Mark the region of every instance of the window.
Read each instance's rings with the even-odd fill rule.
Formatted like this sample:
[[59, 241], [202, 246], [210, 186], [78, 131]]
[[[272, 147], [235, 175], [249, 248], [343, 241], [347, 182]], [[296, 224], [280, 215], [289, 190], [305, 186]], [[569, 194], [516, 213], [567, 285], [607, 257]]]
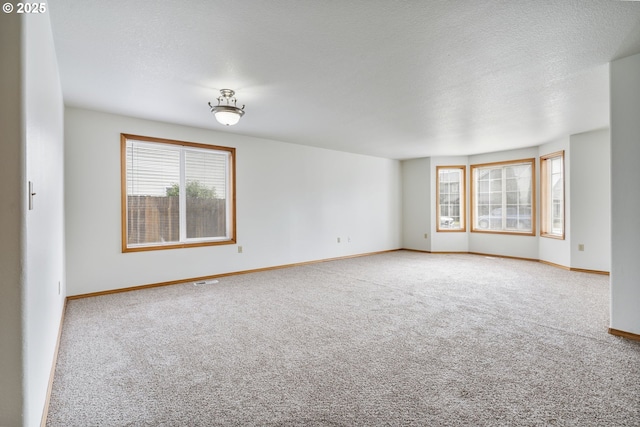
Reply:
[[515, 161], [475, 165], [471, 166], [472, 177], [471, 181], [472, 215], [472, 231], [481, 232], [504, 233], [535, 235], [535, 158]]
[[564, 151], [561, 151], [540, 157], [541, 167], [541, 236], [562, 239], [564, 239]]
[[235, 148], [224, 147], [121, 134], [122, 214], [122, 252], [235, 243]]
[[466, 231], [465, 208], [465, 166], [439, 166], [436, 168], [437, 182], [437, 222], [436, 227], [437, 231]]

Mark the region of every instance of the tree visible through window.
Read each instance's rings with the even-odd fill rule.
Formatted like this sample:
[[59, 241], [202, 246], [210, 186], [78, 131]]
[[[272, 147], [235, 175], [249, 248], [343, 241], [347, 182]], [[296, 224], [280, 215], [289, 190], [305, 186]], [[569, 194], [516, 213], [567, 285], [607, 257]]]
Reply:
[[235, 149], [224, 147], [121, 134], [122, 172], [122, 204], [123, 252], [131, 251], [235, 243], [234, 199], [234, 159]]
[[541, 165], [541, 236], [564, 239], [564, 152], [561, 151], [540, 157]]
[[471, 165], [472, 177], [471, 183], [472, 187], [472, 231], [479, 231], [505, 233], [514, 233], [535, 235], [535, 176], [534, 159], [475, 165]]
[[437, 184], [437, 223], [436, 227], [437, 231], [466, 231], [465, 208], [465, 166], [439, 166], [436, 168]]

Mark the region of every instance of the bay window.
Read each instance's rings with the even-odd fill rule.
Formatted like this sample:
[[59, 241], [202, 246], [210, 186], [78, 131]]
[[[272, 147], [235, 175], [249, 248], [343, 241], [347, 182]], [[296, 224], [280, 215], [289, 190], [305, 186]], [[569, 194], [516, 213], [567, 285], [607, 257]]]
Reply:
[[437, 216], [436, 231], [466, 231], [465, 204], [465, 166], [437, 166], [436, 170], [437, 186]]
[[540, 157], [541, 175], [541, 236], [562, 239], [564, 239], [564, 154], [565, 152], [561, 151]]
[[524, 159], [524, 160], [472, 165], [471, 170], [471, 231], [478, 232], [535, 235], [535, 159]]

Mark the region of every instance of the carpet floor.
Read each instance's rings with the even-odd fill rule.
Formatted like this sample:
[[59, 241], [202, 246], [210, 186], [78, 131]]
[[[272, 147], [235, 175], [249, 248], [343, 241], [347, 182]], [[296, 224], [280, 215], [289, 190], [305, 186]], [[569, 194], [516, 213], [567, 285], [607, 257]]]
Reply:
[[463, 254], [433, 254], [401, 251], [221, 278], [210, 285], [184, 284], [68, 301], [46, 426], [536, 426], [640, 426], [640, 343], [609, 335], [609, 277], [564, 270], [539, 263]]

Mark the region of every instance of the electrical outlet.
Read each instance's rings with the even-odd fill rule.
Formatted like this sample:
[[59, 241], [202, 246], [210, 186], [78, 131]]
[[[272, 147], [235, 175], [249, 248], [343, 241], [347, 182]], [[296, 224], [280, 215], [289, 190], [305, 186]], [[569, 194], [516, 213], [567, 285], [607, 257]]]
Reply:
[[243, 253], [243, 248], [242, 246], [239, 246], [237, 247], [238, 253]]
[[424, 238], [427, 239], [428, 237], [428, 233], [424, 233]]
[[584, 244], [578, 244], [578, 250], [580, 251], [584, 251]]
[[337, 237], [337, 243], [341, 243], [341, 241], [340, 237]]

